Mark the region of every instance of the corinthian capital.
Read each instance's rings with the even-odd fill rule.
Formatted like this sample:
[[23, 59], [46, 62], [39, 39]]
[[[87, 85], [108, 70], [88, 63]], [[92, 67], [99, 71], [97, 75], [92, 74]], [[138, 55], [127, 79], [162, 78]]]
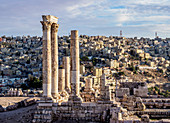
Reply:
[[51, 27], [52, 32], [58, 32], [58, 30], [59, 24], [55, 23], [53, 23]]
[[50, 22], [44, 21], [40, 21], [42, 25], [42, 29], [45, 30], [50, 30], [51, 28], [52, 23]]

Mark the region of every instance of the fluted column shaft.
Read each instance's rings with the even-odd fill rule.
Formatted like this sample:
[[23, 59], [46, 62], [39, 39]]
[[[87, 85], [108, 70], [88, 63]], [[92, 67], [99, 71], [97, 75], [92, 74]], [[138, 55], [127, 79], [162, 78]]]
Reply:
[[63, 66], [65, 70], [65, 88], [68, 93], [70, 92], [70, 57], [68, 56], [64, 57], [63, 58]]
[[78, 31], [76, 30], [72, 30], [71, 33], [71, 38], [70, 51], [70, 55], [71, 61], [70, 59], [71, 63], [71, 74], [70, 72], [71, 76], [70, 74], [71, 78], [71, 94], [74, 96], [79, 96], [79, 46], [78, 35]]
[[85, 82], [85, 87], [84, 91], [87, 92], [93, 91], [94, 89], [92, 87], [92, 78], [86, 78], [86, 82], [85, 80], [86, 84]]
[[51, 49], [52, 53], [51, 51], [52, 55], [52, 85], [51, 83], [52, 87], [52, 91], [51, 89], [52, 92], [52, 95], [55, 99], [58, 95], [58, 39], [57, 35], [58, 29], [58, 24], [54, 23], [53, 23], [51, 27]]
[[106, 75], [105, 74], [102, 74], [101, 78], [100, 76], [100, 90], [104, 90], [105, 88], [106, 79]]
[[43, 96], [46, 97], [51, 97], [51, 23], [49, 22], [41, 21], [43, 28]]
[[59, 89], [58, 87], [59, 91], [64, 91], [65, 89], [65, 69], [59, 69], [59, 77], [58, 81], [59, 79], [58, 85], [59, 83]]
[[92, 78], [88, 78], [86, 79], [85, 88], [90, 89], [92, 89]]

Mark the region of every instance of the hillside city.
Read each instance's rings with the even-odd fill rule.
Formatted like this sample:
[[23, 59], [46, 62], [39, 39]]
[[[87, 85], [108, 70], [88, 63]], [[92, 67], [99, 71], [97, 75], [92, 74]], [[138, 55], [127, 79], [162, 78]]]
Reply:
[[[170, 38], [162, 39], [157, 36], [157, 37], [153, 39], [147, 38], [136, 38], [138, 37], [131, 38], [127, 38], [120, 36], [108, 36], [110, 37], [102, 36], [95, 36], [79, 35], [80, 47], [80, 86], [82, 91], [85, 85], [85, 79], [89, 77], [93, 78], [93, 88], [96, 89], [99, 87], [99, 83], [102, 71], [106, 74], [107, 78], [107, 83], [112, 89], [112, 93], [115, 93], [115, 88], [119, 87], [121, 82], [146, 82], [148, 89], [148, 94], [160, 97], [170, 97], [169, 87], [170, 85]], [[42, 83], [42, 37], [34, 36], [22, 36], [10, 37], [2, 36], [0, 39], [0, 90], [1, 97], [7, 95], [10, 88], [15, 88], [30, 89], [35, 91], [37, 88], [41, 90], [41, 84], [38, 84], [37, 87], [29, 85], [28, 80], [29, 80]], [[58, 38], [59, 46], [59, 67], [62, 68], [62, 60], [63, 56], [70, 56], [70, 36], [62, 36]]]

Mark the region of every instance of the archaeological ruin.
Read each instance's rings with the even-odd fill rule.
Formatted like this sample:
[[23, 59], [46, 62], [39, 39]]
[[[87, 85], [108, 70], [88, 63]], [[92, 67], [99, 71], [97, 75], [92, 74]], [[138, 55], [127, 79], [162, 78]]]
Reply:
[[[43, 28], [43, 96], [39, 102], [33, 118], [32, 123], [49, 123], [55, 121], [61, 122], [59, 121], [92, 122], [103, 122], [118, 123], [131, 122], [137, 123], [144, 122], [142, 123], [155, 122], [164, 122], [163, 120], [151, 121], [150, 118], [166, 118], [170, 117], [170, 112], [166, 109], [170, 107], [170, 100], [161, 99], [158, 101], [154, 99], [148, 99], [145, 91], [146, 89], [145, 83], [140, 83], [140, 85], [136, 85], [132, 84], [127, 86], [124, 82], [116, 91], [116, 97], [112, 92], [110, 86], [106, 85], [107, 79], [104, 71], [100, 77], [100, 81], [98, 90], [93, 88], [92, 84], [92, 77], [85, 78], [85, 86], [84, 90], [80, 93], [80, 77], [79, 72], [80, 72], [79, 49], [79, 36], [77, 30], [71, 30], [70, 51], [70, 57], [66, 56], [63, 57], [63, 61], [62, 68], [59, 68], [58, 53], [58, 43], [57, 34], [59, 26], [57, 17], [49, 15], [43, 15], [41, 23]], [[156, 108], [160, 106], [162, 108], [160, 111]]]

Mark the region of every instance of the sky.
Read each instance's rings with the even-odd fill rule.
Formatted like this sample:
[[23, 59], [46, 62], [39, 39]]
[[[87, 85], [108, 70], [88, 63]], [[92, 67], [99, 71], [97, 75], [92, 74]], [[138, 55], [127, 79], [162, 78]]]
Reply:
[[9, 36], [27, 35], [36, 36], [42, 36], [42, 25], [39, 23], [42, 19], [42, 15], [53, 15], [59, 18], [58, 22], [59, 28], [58, 35], [69, 35], [71, 30], [78, 30], [79, 34], [92, 35], [101, 35], [110, 36], [108, 35], [119, 36], [121, 29], [124, 37], [144, 37], [155, 38], [155, 32], [157, 32], [159, 37], [163, 38], [170, 37], [170, 0], [0, 0], [0, 36], [4, 35]]

